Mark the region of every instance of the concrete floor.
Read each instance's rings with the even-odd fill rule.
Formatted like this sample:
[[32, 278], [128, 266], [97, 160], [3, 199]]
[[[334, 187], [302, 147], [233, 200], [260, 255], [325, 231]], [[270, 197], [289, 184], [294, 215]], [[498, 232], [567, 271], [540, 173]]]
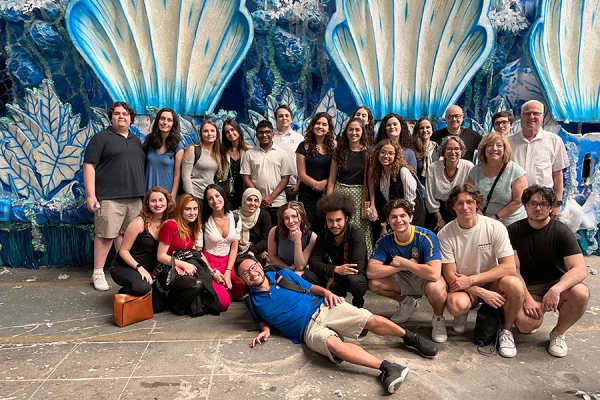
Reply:
[[[337, 367], [323, 357], [276, 334], [263, 345], [251, 350], [248, 345], [256, 333], [242, 303], [234, 302], [229, 310], [218, 317], [206, 316], [201, 318], [177, 317], [168, 312], [156, 315], [154, 319], [123, 328], [112, 324], [112, 295], [118, 289], [111, 280], [110, 292], [96, 292], [91, 284], [91, 268], [75, 268], [28, 270], [0, 267], [0, 399], [253, 399], [257, 398], [316, 399], [360, 399], [382, 397], [384, 392], [377, 378], [379, 372], [345, 363]], [[468, 331], [460, 336], [452, 332], [450, 316], [446, 314], [449, 340], [439, 346], [441, 352], [434, 360], [425, 359], [405, 349], [400, 340], [369, 335], [361, 344], [372, 354], [410, 367], [410, 373], [394, 398], [401, 399], [549, 399], [575, 399], [600, 393], [600, 347], [598, 343], [600, 324], [600, 277], [588, 275], [586, 282], [593, 294], [583, 319], [566, 335], [570, 353], [563, 359], [554, 358], [547, 353], [548, 334], [556, 320], [556, 315], [547, 315], [543, 326], [533, 335], [514, 334], [519, 354], [513, 359], [481, 356], [471, 341], [475, 313], [470, 313]], [[432, 309], [423, 298], [421, 306], [405, 326], [430, 338]], [[365, 306], [372, 311], [388, 317], [395, 311], [395, 302], [368, 293]], [[592, 268], [600, 271], [600, 257], [589, 257], [585, 259]]]

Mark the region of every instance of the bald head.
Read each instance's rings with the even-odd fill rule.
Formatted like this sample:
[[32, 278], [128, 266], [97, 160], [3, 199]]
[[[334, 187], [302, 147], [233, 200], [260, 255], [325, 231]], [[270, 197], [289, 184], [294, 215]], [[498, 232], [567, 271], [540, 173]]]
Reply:
[[448, 131], [452, 134], [458, 134], [463, 121], [463, 111], [461, 107], [457, 105], [453, 105], [448, 107], [446, 111], [445, 118], [447, 126]]

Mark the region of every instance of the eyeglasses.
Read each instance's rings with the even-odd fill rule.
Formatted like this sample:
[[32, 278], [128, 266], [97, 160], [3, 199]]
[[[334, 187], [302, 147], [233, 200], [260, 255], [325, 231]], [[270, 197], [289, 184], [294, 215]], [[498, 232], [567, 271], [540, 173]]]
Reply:
[[550, 203], [546, 202], [543, 202], [539, 203], [532, 201], [530, 201], [526, 203], [527, 207], [528, 207], [534, 210], [539, 206], [541, 210], [548, 210], [550, 207]]
[[243, 279], [248, 279], [250, 275], [250, 273], [254, 273], [258, 271], [261, 266], [262, 265], [258, 262], [256, 262], [250, 266], [247, 270], [242, 272], [240, 275]]
[[461, 114], [451, 114], [453, 115], [448, 115], [447, 114], [446, 119], [451, 120], [458, 120], [462, 118], [464, 116]]
[[257, 131], [256, 135], [259, 136], [265, 135], [269, 135], [273, 132], [269, 130], [264, 130], [266, 131]]
[[510, 121], [506, 120], [504, 121], [500, 121], [496, 120], [494, 123], [495, 126], [506, 126], [510, 125]]
[[387, 152], [383, 150], [379, 152], [380, 157], [381, 156], [384, 156], [395, 157], [396, 153], [394, 152]]
[[540, 112], [523, 112], [522, 115], [527, 117], [532, 116], [540, 116], [544, 113]]
[[461, 148], [446, 148], [445, 151], [448, 152], [454, 152], [458, 153], [461, 152]]

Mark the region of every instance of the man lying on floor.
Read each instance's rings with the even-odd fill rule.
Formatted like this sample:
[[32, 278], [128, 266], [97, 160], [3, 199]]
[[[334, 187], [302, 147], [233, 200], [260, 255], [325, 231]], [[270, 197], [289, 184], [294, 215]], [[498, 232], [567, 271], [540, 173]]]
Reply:
[[235, 272], [249, 288], [244, 300], [252, 318], [260, 327], [261, 332], [250, 342], [250, 348], [268, 339], [270, 335], [270, 327], [276, 328], [285, 336], [297, 344], [304, 341], [310, 349], [325, 356], [337, 363], [344, 361], [381, 370], [380, 378], [384, 388], [388, 393], [394, 393], [407, 375], [408, 368], [375, 357], [356, 344], [348, 343], [341, 340], [345, 336], [360, 340], [361, 333], [370, 331], [378, 335], [401, 337], [407, 347], [416, 350], [420, 355], [430, 358], [437, 355], [438, 351], [436, 345], [417, 334], [404, 329], [385, 318], [346, 303], [344, 299], [319, 286], [310, 284], [292, 271], [285, 269], [264, 271], [260, 263], [251, 256], [246, 255], [236, 260]]

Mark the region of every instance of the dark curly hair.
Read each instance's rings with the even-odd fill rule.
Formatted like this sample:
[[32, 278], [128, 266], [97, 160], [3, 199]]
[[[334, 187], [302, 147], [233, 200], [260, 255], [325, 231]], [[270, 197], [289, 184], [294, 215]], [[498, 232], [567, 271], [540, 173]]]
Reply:
[[413, 216], [414, 212], [414, 208], [408, 200], [400, 198], [390, 199], [385, 205], [384, 208], [384, 212], [386, 220], [388, 219], [391, 212], [395, 209], [402, 208], [409, 216]]
[[324, 146], [325, 154], [331, 157], [335, 151], [335, 141], [333, 131], [333, 118], [326, 112], [318, 112], [311, 120], [307, 128], [304, 140], [304, 144], [307, 156], [317, 158], [319, 154], [317, 147], [316, 137], [313, 131], [315, 125], [319, 119], [324, 118], [326, 119], [329, 127], [329, 129], [324, 139]]
[[540, 186], [541, 185], [534, 184], [523, 191], [521, 198], [522, 204], [524, 205], [530, 201], [531, 197], [535, 194], [539, 193], [545, 201], [554, 206], [557, 200], [556, 196], [554, 192], [551, 188]]
[[487, 201], [485, 197], [481, 194], [479, 190], [475, 185], [469, 183], [465, 183], [456, 186], [452, 189], [446, 201], [446, 209], [454, 215], [457, 213], [452, 209], [457, 200], [459, 195], [463, 193], [469, 194], [476, 203], [478, 209], [482, 209], [486, 205]]
[[355, 206], [350, 196], [335, 192], [333, 193], [322, 197], [317, 201], [316, 207], [317, 215], [322, 218], [325, 218], [327, 213], [335, 211], [341, 210], [348, 219], [349, 220], [351, 219], [355, 211]]
[[162, 136], [159, 127], [160, 119], [163, 113], [168, 112], [172, 113], [173, 119], [173, 124], [170, 131], [165, 140], [165, 144], [167, 151], [175, 153], [181, 141], [181, 138], [179, 124], [179, 118], [176, 112], [169, 108], [161, 108], [158, 112], [154, 120], [151, 131], [147, 136], [144, 144], [145, 148], [151, 147], [155, 149], [159, 149], [162, 146], [163, 142]]
[[382, 170], [383, 172], [383, 167], [379, 160], [379, 153], [382, 147], [386, 145], [393, 146], [396, 154], [394, 160], [391, 165], [390, 172], [391, 180], [396, 183], [397, 177], [402, 167], [406, 167], [416, 179], [416, 175], [411, 166], [406, 162], [399, 144], [389, 139], [384, 139], [376, 145], [371, 155], [370, 167], [372, 172], [371, 178], [374, 179], [375, 185], [377, 187], [380, 181]]
[[162, 226], [166, 220], [174, 218], [175, 210], [175, 203], [171, 195], [167, 190], [163, 188], [158, 186], [154, 186], [148, 191], [144, 197], [140, 214], [142, 218], [144, 225], [144, 231], [148, 231], [148, 226], [152, 219], [152, 212], [149, 205], [149, 201], [151, 194], [156, 193], [160, 193], [164, 195], [167, 202], [167, 206], [165, 210], [161, 219], [160, 226]]
[[302, 202], [296, 201], [290, 201], [279, 208], [277, 215], [277, 220], [278, 222], [277, 227], [276, 234], [282, 238], [287, 239], [289, 236], [289, 230], [285, 224], [283, 218], [283, 214], [287, 209], [291, 209], [295, 210], [297, 214], [300, 219], [300, 228], [302, 235], [306, 235], [310, 229], [310, 223], [308, 222], [307, 215]]
[[425, 157], [425, 153], [426, 149], [424, 145], [423, 140], [421, 137], [419, 132], [421, 123], [427, 121], [430, 123], [432, 130], [432, 134], [435, 129], [435, 125], [434, 121], [427, 117], [423, 117], [416, 121], [413, 131], [412, 140], [413, 138], [413, 146], [412, 148], [415, 154], [417, 160], [421, 160]]
[[374, 142], [374, 129], [375, 131], [374, 117], [370, 108], [366, 106], [359, 106], [352, 112], [351, 118], [357, 118], [356, 113], [363, 108], [366, 112], [368, 117], [368, 121], [365, 125], [365, 133], [367, 137], [367, 142], [370, 147]]
[[129, 113], [131, 120], [131, 124], [133, 124], [137, 114], [129, 104], [125, 102], [119, 101], [116, 102], [115, 101], [107, 111], [108, 118], [111, 122], [112, 120], [112, 116], [114, 111], [116, 107], [122, 107]]
[[380, 141], [385, 139], [389, 139], [386, 130], [386, 126], [389, 119], [393, 118], [397, 118], [400, 124], [401, 130], [399, 138], [399, 143], [402, 148], [413, 149], [412, 137], [407, 123], [400, 114], [392, 113], [388, 113], [382, 120], [379, 126], [377, 137], [375, 143], [379, 143]]
[[350, 151], [349, 146], [349, 142], [347, 134], [347, 131], [350, 124], [355, 122], [359, 124], [362, 132], [361, 137], [359, 142], [363, 148], [363, 158], [366, 163], [368, 160], [368, 155], [367, 138], [365, 134], [365, 129], [364, 122], [359, 118], [351, 118], [347, 123], [344, 129], [340, 135], [338, 135], [337, 147], [335, 152], [333, 158], [338, 164], [339, 169], [345, 169], [348, 156]]

